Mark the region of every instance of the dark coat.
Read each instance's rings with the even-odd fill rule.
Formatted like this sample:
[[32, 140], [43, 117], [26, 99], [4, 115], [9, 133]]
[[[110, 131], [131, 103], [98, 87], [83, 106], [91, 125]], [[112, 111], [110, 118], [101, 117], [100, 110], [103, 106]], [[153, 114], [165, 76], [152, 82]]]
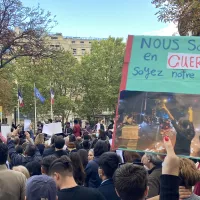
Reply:
[[37, 147], [36, 150], [35, 155], [31, 157], [32, 156], [25, 156], [21, 154], [19, 154], [17, 153], [15, 148], [14, 141], [12, 140], [8, 140], [7, 144], [8, 148], [8, 153], [12, 163], [12, 166], [16, 166], [21, 165], [25, 166], [28, 163], [34, 161], [40, 162], [42, 159], [41, 155]]
[[53, 155], [55, 152], [55, 148], [53, 145], [52, 147], [46, 148], [44, 149], [43, 156], [44, 157], [51, 155]]
[[101, 183], [101, 179], [99, 177], [98, 173], [99, 163], [98, 165], [99, 158], [95, 157], [94, 160], [90, 161], [87, 165], [85, 170], [86, 174], [86, 186], [89, 187], [93, 188], [97, 188], [99, 187]]
[[160, 193], [160, 177], [162, 174], [162, 166], [157, 166], [159, 167], [156, 167], [149, 171], [148, 183], [149, 189], [148, 194], [148, 198], [151, 198], [159, 195]]
[[57, 150], [59, 151], [55, 151], [54, 155], [59, 158], [64, 155], [68, 156], [69, 155], [69, 151], [67, 150]]
[[117, 195], [115, 189], [114, 184], [112, 179], [109, 179], [107, 180], [101, 184], [99, 188], [98, 189], [103, 195], [104, 196], [106, 200], [120, 200], [120, 199]]

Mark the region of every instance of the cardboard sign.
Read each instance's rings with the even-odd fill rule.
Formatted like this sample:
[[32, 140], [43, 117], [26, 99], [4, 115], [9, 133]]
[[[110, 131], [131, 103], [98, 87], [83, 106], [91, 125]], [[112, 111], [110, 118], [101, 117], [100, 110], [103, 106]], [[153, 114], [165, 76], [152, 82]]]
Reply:
[[50, 135], [61, 133], [62, 133], [62, 127], [61, 122], [59, 122], [55, 123], [45, 124], [43, 127], [42, 133], [44, 133]]
[[11, 126], [7, 125], [1, 125], [1, 130], [2, 134], [6, 139], [7, 137], [7, 136], [10, 132], [11, 134]]
[[191, 157], [200, 157], [200, 144], [199, 140], [200, 128], [200, 69], [200, 39], [197, 37], [170, 37], [148, 36], [129, 36], [128, 38], [120, 88], [120, 93], [116, 118], [116, 125], [113, 138], [113, 148], [126, 149], [136, 151], [153, 152], [163, 154], [165, 153], [163, 142], [163, 136], [168, 135], [172, 140], [176, 154]]
[[25, 119], [24, 122], [24, 131], [29, 131], [30, 130], [31, 120], [27, 119]]

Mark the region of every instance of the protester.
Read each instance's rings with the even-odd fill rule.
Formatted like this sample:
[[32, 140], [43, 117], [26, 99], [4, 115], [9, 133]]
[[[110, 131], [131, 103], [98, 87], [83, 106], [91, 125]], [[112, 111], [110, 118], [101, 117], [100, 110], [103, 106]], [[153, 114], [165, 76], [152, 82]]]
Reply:
[[94, 150], [92, 149], [90, 149], [88, 153], [88, 161], [90, 161], [94, 159]]
[[101, 179], [99, 177], [98, 173], [99, 161], [99, 157], [104, 153], [108, 151], [108, 145], [105, 141], [99, 140], [96, 144], [94, 148], [94, 159], [90, 161], [87, 165], [85, 170], [86, 174], [86, 186], [93, 188], [97, 188], [99, 187], [101, 183]]
[[25, 166], [28, 162], [35, 161], [40, 162], [42, 158], [39, 151], [36, 147], [36, 146], [31, 144], [27, 144], [24, 151], [24, 155], [18, 154], [17, 154], [13, 140], [11, 140], [11, 135], [9, 134], [7, 139], [7, 143], [9, 156], [12, 162], [12, 165], [15, 166], [21, 165]]
[[20, 172], [24, 174], [27, 179], [31, 177], [30, 176], [29, 172], [26, 167], [22, 166], [15, 166], [17, 167], [13, 167], [12, 170]]
[[146, 153], [142, 158], [142, 162], [144, 165], [148, 170], [148, 175], [149, 173], [148, 180], [148, 185], [149, 189], [148, 194], [148, 198], [150, 198], [156, 196], [160, 194], [160, 177], [162, 173], [162, 160], [160, 160], [156, 154], [148, 153]]
[[0, 199], [3, 200], [24, 200], [25, 196], [25, 187], [26, 177], [20, 172], [19, 172], [12, 170], [7, 169], [6, 163], [8, 155], [8, 149], [5, 143], [0, 143]]
[[41, 175], [41, 164], [39, 162], [35, 161], [30, 161], [32, 162], [27, 163], [25, 167], [28, 169], [30, 176]]
[[[128, 164], [122, 165], [116, 171], [114, 175], [114, 183], [117, 193], [120, 197], [121, 199], [126, 200], [143, 200], [147, 197], [148, 193], [148, 174], [144, 167], [140, 166], [129, 163]], [[169, 138], [165, 136], [164, 144], [166, 148], [167, 152], [167, 155], [164, 161], [161, 178], [160, 196], [160, 200], [177, 200], [179, 199], [179, 195], [178, 191], [180, 182], [180, 180], [178, 176], [180, 163], [179, 158], [175, 155], [173, 147], [171, 142]]]
[[43, 155], [44, 149], [45, 149], [44, 140], [44, 135], [42, 134], [38, 134], [35, 139], [35, 144], [36, 146], [39, 150], [41, 155]]
[[51, 137], [51, 144], [49, 148], [45, 148], [43, 153], [43, 157], [45, 157], [51, 155], [55, 153], [55, 141], [57, 137], [58, 136], [54, 135]]
[[42, 174], [49, 175], [49, 169], [52, 162], [58, 158], [54, 155], [49, 155], [51, 156], [47, 156], [42, 159], [41, 164], [41, 170]]
[[128, 163], [141, 162], [141, 157], [138, 153], [130, 151], [124, 151], [123, 154], [123, 158], [125, 163]]
[[53, 177], [56, 183], [58, 189], [59, 189], [57, 193], [58, 199], [59, 200], [84, 200], [105, 200], [103, 196], [96, 190], [80, 186], [78, 186], [74, 179], [73, 174], [73, 168], [72, 163], [69, 157], [65, 156], [60, 157], [62, 158], [57, 159], [51, 164], [50, 171], [51, 176]]
[[107, 152], [107, 153], [102, 154], [99, 159], [99, 169], [98, 171], [100, 179], [101, 177], [102, 182], [99, 188], [98, 188], [99, 190], [104, 196], [106, 200], [120, 200], [120, 199], [116, 193], [112, 177], [115, 171], [118, 167], [121, 161], [120, 157], [115, 153], [111, 152]]
[[76, 138], [74, 134], [70, 135], [69, 136], [67, 142], [66, 140], [67, 147], [70, 152], [77, 152], [76, 143]]
[[61, 137], [60, 136], [56, 138], [55, 141], [55, 151], [54, 155], [57, 157], [60, 157], [64, 155], [69, 155], [69, 151], [67, 150], [65, 150], [63, 149], [65, 144], [65, 140]]
[[66, 122], [66, 125], [64, 133], [66, 138], [68, 135], [74, 134], [73, 133], [73, 131], [71, 127], [70, 126], [70, 122]]
[[73, 169], [73, 173], [74, 179], [77, 184], [78, 185], [83, 186], [85, 182], [85, 175], [84, 168], [82, 164], [81, 159], [78, 153], [77, 152], [73, 152], [70, 154], [70, 158], [72, 163]]
[[74, 120], [73, 134], [77, 137], [81, 137], [81, 128], [78, 122], [78, 120]]
[[85, 169], [88, 163], [88, 153], [85, 149], [81, 149], [77, 151], [79, 152], [78, 153], [79, 155], [84, 168]]
[[37, 175], [39, 176], [34, 176], [28, 179], [27, 183], [26, 184], [26, 200], [55, 200], [57, 199], [57, 195], [56, 194], [57, 190], [56, 185], [53, 179], [50, 177], [46, 175]]

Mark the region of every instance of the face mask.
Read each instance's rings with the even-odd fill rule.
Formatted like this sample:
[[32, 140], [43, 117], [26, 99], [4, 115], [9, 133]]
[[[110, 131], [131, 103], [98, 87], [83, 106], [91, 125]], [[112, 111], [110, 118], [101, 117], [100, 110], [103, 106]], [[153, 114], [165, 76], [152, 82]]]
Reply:
[[96, 133], [96, 137], [98, 138], [99, 137], [99, 133]]

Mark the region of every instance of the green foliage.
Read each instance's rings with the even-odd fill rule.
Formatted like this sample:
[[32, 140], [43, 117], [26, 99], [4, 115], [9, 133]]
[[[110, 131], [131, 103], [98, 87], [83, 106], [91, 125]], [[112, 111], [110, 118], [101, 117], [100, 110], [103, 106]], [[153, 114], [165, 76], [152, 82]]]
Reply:
[[81, 63], [80, 75], [80, 81], [82, 88], [82, 100], [79, 106], [77, 111], [80, 116], [84, 117], [95, 116], [96, 114], [100, 114], [108, 109], [113, 112], [115, 109], [118, 97], [120, 81], [121, 79], [121, 74], [123, 63], [125, 45], [120, 37], [116, 39], [110, 37], [109, 39], [98, 42], [97, 41], [92, 44], [91, 54], [84, 56]]

